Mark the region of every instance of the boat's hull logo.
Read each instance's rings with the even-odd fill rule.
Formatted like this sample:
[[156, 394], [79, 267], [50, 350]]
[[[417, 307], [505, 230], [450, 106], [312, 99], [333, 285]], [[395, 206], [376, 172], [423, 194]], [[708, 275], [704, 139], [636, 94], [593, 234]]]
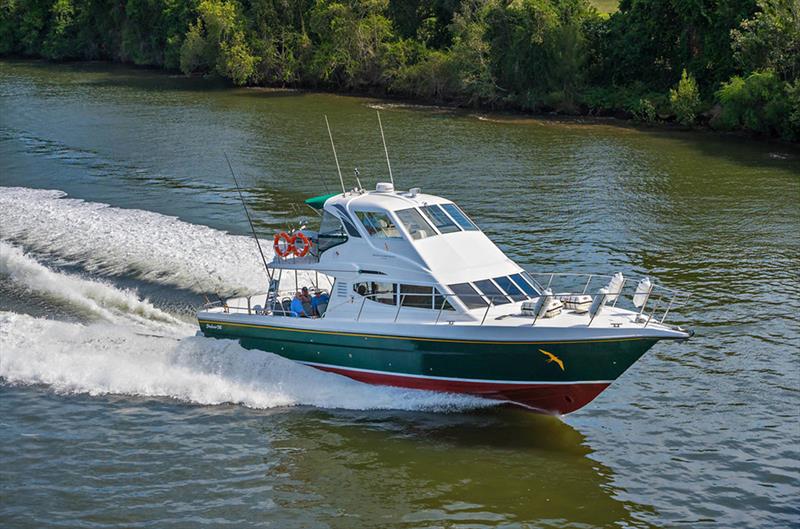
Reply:
[[559, 366], [562, 371], [564, 371], [564, 364], [562, 360], [552, 353], [539, 348], [539, 352], [548, 357], [547, 363], [555, 362]]
[[216, 324], [206, 324], [206, 329], [218, 330], [222, 330], [222, 325]]

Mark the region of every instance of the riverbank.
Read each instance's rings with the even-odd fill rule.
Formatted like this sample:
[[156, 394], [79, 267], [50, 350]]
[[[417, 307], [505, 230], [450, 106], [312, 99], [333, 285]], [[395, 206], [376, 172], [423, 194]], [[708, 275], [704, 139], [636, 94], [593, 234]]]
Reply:
[[45, 59], [16, 56], [0, 59], [0, 63], [18, 64], [45, 69], [55, 67], [69, 68], [78, 71], [117, 71], [132, 83], [137, 84], [129, 73], [138, 72], [159, 76], [179, 82], [186, 81], [194, 90], [225, 91], [234, 91], [246, 90], [253, 93], [278, 94], [327, 94], [355, 98], [374, 98], [374, 108], [379, 109], [393, 106], [430, 112], [446, 112], [474, 116], [480, 120], [511, 123], [522, 123], [528, 120], [567, 125], [604, 125], [642, 131], [703, 134], [742, 141], [749, 140], [791, 148], [786, 154], [792, 160], [800, 155], [796, 150], [798, 142], [785, 140], [771, 136], [756, 135], [745, 130], [719, 130], [702, 123], [686, 126], [671, 120], [643, 121], [622, 111], [606, 112], [565, 113], [552, 110], [537, 112], [512, 107], [498, 108], [487, 106], [466, 106], [453, 102], [411, 98], [388, 94], [375, 90], [352, 90], [346, 91], [321, 88], [278, 86], [280, 85], [237, 87], [227, 79], [213, 74], [187, 76], [178, 70], [170, 70], [159, 67], [101, 60], [91, 61], [50, 61]]
[[632, 2], [611, 14], [599, 12], [588, 0], [541, 0], [410, 3], [387, 0], [368, 2], [320, 0], [311, 3], [302, 1], [176, 0], [175, 5], [124, 0], [124, 9], [113, 9], [89, 0], [39, 0], [11, 4], [0, 12], [0, 56], [20, 55], [55, 60], [106, 60], [224, 78], [235, 86], [283, 86], [395, 98], [476, 109], [519, 111], [542, 115], [612, 116], [647, 123], [676, 122], [687, 127], [698, 125], [726, 131], [745, 131], [755, 136], [800, 141], [800, 15], [794, 2], [761, 3], [745, 0], [734, 6], [708, 10], [692, 3]]

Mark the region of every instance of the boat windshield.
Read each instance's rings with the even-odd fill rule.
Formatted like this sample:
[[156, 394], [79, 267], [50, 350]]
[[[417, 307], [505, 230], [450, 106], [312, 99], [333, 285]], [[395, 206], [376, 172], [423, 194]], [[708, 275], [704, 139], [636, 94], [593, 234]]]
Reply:
[[452, 203], [448, 203], [440, 205], [458, 225], [463, 229], [469, 231], [479, 231], [479, 229], [463, 212], [458, 206]]
[[473, 286], [468, 283], [461, 283], [457, 284], [447, 285], [468, 309], [482, 308], [487, 306], [487, 302], [478, 292]]
[[444, 211], [441, 206], [434, 204], [435, 205], [423, 206], [421, 209], [430, 219], [439, 231], [443, 234], [461, 231], [461, 230], [449, 216]]
[[528, 299], [528, 296], [521, 291], [509, 277], [505, 276], [501, 276], [493, 279], [493, 280], [505, 293], [509, 295], [513, 301], [522, 301]]
[[387, 239], [402, 238], [401, 233], [386, 213], [382, 212], [368, 211], [355, 211], [356, 215], [362, 223], [370, 236], [379, 239]]
[[322, 218], [318, 235], [318, 248], [320, 253], [340, 244], [342, 244], [348, 240], [348, 236], [344, 229], [341, 221], [334, 215], [325, 210]]
[[409, 209], [397, 210], [395, 213], [413, 240], [420, 240], [437, 234], [431, 226], [419, 212], [414, 208], [407, 208]]
[[510, 277], [515, 284], [524, 291], [527, 295], [531, 297], [535, 297], [539, 295], [539, 294], [532, 284], [525, 279], [522, 274], [515, 274]]
[[492, 304], [497, 305], [506, 304], [510, 302], [508, 298], [504, 294], [492, 281], [487, 279], [487, 280], [474, 281], [474, 285], [489, 299]]

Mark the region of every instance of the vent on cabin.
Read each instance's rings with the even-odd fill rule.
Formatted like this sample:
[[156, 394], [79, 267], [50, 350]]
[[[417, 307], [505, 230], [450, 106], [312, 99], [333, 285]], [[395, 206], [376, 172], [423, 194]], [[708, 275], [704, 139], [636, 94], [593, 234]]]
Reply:
[[336, 285], [336, 293], [337, 297], [346, 297], [348, 293], [348, 284], [343, 282], [337, 282]]

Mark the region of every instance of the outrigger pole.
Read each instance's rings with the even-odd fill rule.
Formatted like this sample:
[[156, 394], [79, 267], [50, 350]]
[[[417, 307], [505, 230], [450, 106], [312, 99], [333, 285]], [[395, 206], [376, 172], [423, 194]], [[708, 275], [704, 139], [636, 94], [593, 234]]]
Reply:
[[381, 136], [385, 154], [391, 183], [394, 186], [393, 176], [388, 154], [388, 150], [386, 144], [383, 130], [380, 115], [380, 113], [377, 109], [376, 111], [378, 119]]
[[250, 215], [244, 199], [234, 171], [226, 152], [224, 150], [223, 153], [231, 173], [239, 196], [256, 243], [271, 285], [272, 281], [272, 275], [264, 255]]
[[325, 120], [327, 129], [331, 143], [332, 148], [335, 160], [340, 181], [342, 187], [343, 195], [346, 191], [337, 155], [331, 131], [328, 120], [327, 115], [324, 115]]

